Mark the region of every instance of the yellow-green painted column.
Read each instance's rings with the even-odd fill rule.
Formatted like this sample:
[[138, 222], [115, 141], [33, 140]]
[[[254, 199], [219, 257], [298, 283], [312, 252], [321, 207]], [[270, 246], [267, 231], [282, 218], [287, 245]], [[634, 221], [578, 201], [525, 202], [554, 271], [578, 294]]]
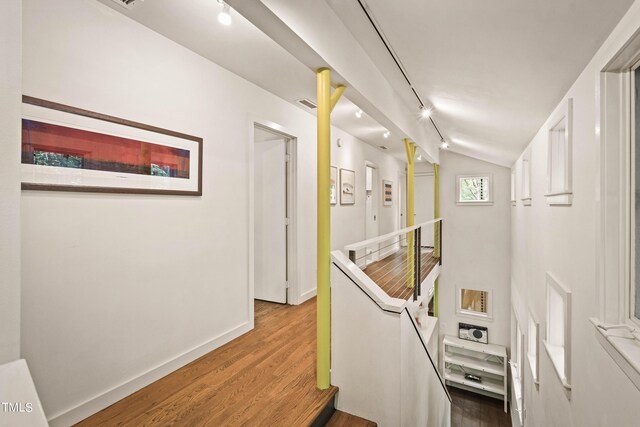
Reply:
[[317, 211], [317, 388], [326, 390], [330, 385], [330, 325], [331, 321], [330, 294], [330, 171], [330, 115], [338, 100], [345, 90], [345, 86], [338, 86], [332, 96], [331, 91], [331, 74], [329, 69], [323, 67], [317, 71]]
[[[434, 218], [440, 218], [440, 208], [439, 185], [439, 165], [434, 163]], [[440, 258], [440, 231], [441, 233], [440, 223], [434, 223], [434, 255], [438, 258]], [[438, 318], [438, 299], [439, 277], [434, 281], [434, 316]]]
[[[414, 170], [415, 162], [414, 162], [416, 147], [414, 143], [405, 138], [404, 143], [407, 159], [407, 195], [406, 199], [407, 207], [406, 211], [407, 217], [405, 226], [410, 227], [414, 225]], [[408, 235], [407, 242], [407, 287], [414, 288], [414, 259], [414, 235], [412, 233]]]

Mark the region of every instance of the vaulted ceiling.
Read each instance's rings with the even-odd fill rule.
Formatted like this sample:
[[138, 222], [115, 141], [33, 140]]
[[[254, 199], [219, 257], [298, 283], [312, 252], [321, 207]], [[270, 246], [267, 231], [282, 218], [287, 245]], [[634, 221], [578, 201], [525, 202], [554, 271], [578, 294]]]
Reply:
[[[633, 0], [452, 0], [240, 0], [247, 20], [234, 11], [234, 24], [230, 27], [220, 26], [215, 17], [219, 8], [218, 0], [192, 0], [185, 2], [166, 0], [147, 1], [127, 11], [112, 0], [99, 0], [105, 4], [288, 101], [304, 98], [315, 99], [314, 65], [303, 60], [309, 57], [291, 49], [287, 40], [273, 41], [273, 22], [261, 26], [256, 19], [255, 11], [268, 10], [281, 25], [313, 49], [323, 39], [322, 26], [313, 25], [321, 16], [313, 11], [322, 10], [324, 19], [330, 16], [332, 25], [325, 30], [346, 32], [371, 60], [376, 72], [383, 76], [394, 94], [393, 99], [406, 106], [405, 111], [415, 115], [418, 101], [363, 10], [367, 10], [396, 55], [419, 96], [428, 105], [434, 107], [433, 118], [453, 151], [508, 166], [516, 159], [631, 4]], [[366, 92], [348, 92], [332, 118], [336, 125], [375, 146], [386, 145], [401, 157], [400, 131], [408, 128], [396, 126], [378, 111], [359, 120], [353, 113], [366, 101]], [[336, 55], [321, 52], [316, 56], [324, 58], [350, 58], [355, 44], [333, 43]], [[426, 139], [439, 138], [428, 122], [423, 124]], [[393, 131], [390, 140], [383, 139], [382, 134], [388, 128]], [[253, 19], [248, 12], [247, 4], [255, 4]], [[240, 8], [240, 2], [229, 0], [230, 5]], [[409, 120], [418, 121], [417, 115]]]

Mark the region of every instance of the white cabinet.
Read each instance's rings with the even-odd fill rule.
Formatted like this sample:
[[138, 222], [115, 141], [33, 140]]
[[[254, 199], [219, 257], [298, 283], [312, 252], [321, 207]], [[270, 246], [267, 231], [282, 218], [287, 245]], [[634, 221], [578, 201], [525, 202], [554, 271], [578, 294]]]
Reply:
[[[443, 349], [444, 377], [448, 385], [479, 393], [504, 400], [504, 409], [507, 413], [507, 352], [505, 347], [492, 344], [484, 344], [461, 339], [451, 336], [445, 336], [443, 343]], [[480, 378], [480, 382], [465, 378], [466, 373]]]

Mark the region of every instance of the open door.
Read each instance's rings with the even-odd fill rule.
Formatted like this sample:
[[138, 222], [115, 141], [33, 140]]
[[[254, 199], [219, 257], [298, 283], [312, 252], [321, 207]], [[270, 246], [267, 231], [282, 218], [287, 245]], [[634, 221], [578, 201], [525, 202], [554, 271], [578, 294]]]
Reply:
[[288, 172], [287, 161], [289, 140], [281, 135], [264, 128], [256, 126], [254, 142], [254, 294], [256, 299], [287, 304], [288, 274], [288, 250], [287, 246], [288, 228]]

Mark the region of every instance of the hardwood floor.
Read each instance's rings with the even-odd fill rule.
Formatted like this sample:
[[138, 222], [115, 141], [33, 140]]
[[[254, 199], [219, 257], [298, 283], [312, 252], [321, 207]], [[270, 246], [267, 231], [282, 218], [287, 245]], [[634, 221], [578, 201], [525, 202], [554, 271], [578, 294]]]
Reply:
[[510, 415], [504, 412], [503, 401], [488, 397], [453, 387], [448, 387], [452, 400], [452, 404], [451, 427], [511, 427], [511, 422]]
[[[407, 286], [407, 260], [407, 252], [405, 247], [399, 251], [379, 261], [372, 263], [363, 270], [367, 275], [391, 297], [407, 300], [413, 296], [413, 288]], [[438, 258], [435, 258], [432, 251], [423, 249], [421, 255], [422, 259], [421, 276], [421, 281], [424, 280], [439, 261]]]
[[79, 426], [168, 426], [172, 425], [189, 426], [307, 426], [312, 422], [336, 393], [336, 387], [321, 391], [316, 388], [315, 372], [316, 338], [316, 303], [313, 299], [299, 306], [289, 306], [257, 301], [255, 305], [255, 329], [239, 338], [189, 364], [81, 422]]
[[336, 410], [335, 412], [325, 427], [375, 427], [378, 425], [375, 423], [367, 420], [341, 411]]

